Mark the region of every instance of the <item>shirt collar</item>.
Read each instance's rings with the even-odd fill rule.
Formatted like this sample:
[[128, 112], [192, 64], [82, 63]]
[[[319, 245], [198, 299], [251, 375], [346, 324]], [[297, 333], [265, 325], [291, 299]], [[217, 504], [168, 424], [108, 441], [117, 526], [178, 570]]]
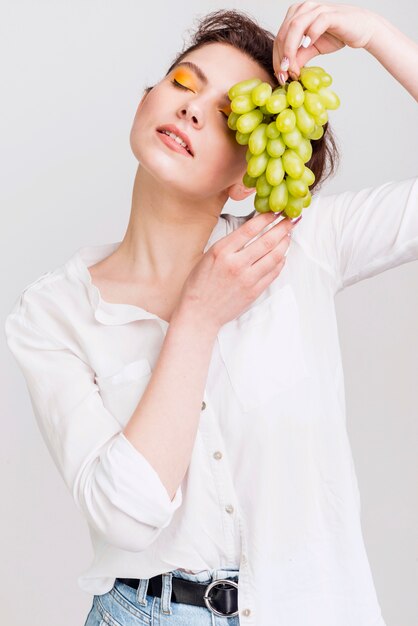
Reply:
[[[66, 265], [68, 270], [79, 278], [85, 286], [94, 315], [95, 319], [99, 322], [106, 325], [118, 325], [144, 319], [155, 319], [167, 328], [168, 323], [157, 315], [141, 307], [131, 304], [106, 302], [101, 296], [99, 289], [93, 284], [91, 275], [87, 268], [109, 256], [122, 242], [118, 241], [97, 245], [80, 247]], [[221, 214], [211, 233], [204, 250], [205, 253], [213, 243], [228, 233], [228, 219], [227, 214]]]

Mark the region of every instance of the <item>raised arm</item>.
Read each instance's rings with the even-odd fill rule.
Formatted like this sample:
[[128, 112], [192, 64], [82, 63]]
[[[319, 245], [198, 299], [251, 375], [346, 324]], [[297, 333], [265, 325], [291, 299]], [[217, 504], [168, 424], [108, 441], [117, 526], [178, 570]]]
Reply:
[[[276, 36], [273, 54], [273, 66], [280, 82], [284, 83], [290, 75], [291, 79], [299, 78], [301, 68], [314, 57], [335, 52], [347, 45], [352, 48], [363, 48], [373, 55], [406, 90], [418, 101], [418, 44], [407, 36], [383, 16], [363, 7], [345, 4], [321, 3], [307, 1], [302, 3], [295, 3], [290, 6]], [[304, 34], [308, 39], [301, 45]]]
[[373, 55], [389, 72], [411, 95], [418, 103], [418, 43], [412, 40], [386, 19], [378, 14], [376, 21], [375, 30], [365, 49]]

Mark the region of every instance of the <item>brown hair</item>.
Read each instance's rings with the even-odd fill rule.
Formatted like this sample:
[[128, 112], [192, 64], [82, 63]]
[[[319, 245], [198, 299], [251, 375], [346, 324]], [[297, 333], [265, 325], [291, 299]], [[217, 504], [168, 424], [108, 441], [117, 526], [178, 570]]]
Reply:
[[[264, 68], [271, 77], [273, 84], [278, 82], [275, 75], [272, 61], [275, 36], [269, 31], [260, 26], [255, 19], [241, 11], [220, 9], [207, 14], [199, 20], [197, 28], [193, 33], [189, 45], [185, 43], [182, 50], [176, 56], [166, 73], [166, 77], [177, 64], [190, 52], [211, 43], [226, 43], [242, 51]], [[330, 176], [334, 174], [340, 157], [335, 138], [328, 122], [323, 126], [324, 132], [321, 138], [317, 140], [311, 140], [313, 150], [311, 158], [305, 165], [311, 169], [315, 175], [315, 181], [309, 188], [312, 194], [314, 188], [318, 191], [323, 182]], [[144, 88], [147, 94], [154, 86]]]

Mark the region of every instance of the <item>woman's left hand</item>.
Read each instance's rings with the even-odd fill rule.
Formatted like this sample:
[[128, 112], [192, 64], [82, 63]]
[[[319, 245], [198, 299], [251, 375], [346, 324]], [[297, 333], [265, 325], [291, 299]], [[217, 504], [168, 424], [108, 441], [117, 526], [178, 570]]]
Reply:
[[[339, 50], [346, 45], [352, 48], [365, 48], [374, 34], [380, 15], [362, 7], [343, 4], [321, 3], [307, 1], [291, 5], [275, 38], [273, 50], [273, 65], [275, 73], [280, 83], [284, 84], [290, 74], [291, 79], [298, 80], [300, 73], [300, 68], [304, 66], [307, 61], [320, 54], [326, 54]], [[304, 35], [310, 38], [307, 47], [299, 47]], [[288, 60], [288, 66], [286, 61], [285, 56]]]

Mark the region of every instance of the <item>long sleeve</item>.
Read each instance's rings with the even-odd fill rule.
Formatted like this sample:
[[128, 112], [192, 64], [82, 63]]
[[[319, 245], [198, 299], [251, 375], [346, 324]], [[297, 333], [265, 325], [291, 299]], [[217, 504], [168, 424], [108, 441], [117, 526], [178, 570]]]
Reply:
[[182, 503], [181, 485], [172, 500], [154, 468], [121, 432], [120, 425], [103, 404], [92, 368], [69, 349], [28, 319], [27, 309], [18, 303], [6, 319], [5, 329], [8, 345], [24, 375], [34, 413], [43, 438], [56, 465], [76, 503], [91, 527], [110, 544], [125, 550], [144, 551], [169, 524], [175, 511]]
[[418, 259], [418, 177], [412, 177], [404, 180], [386, 182], [376, 187], [369, 187], [356, 191], [347, 191], [330, 195], [319, 194], [313, 197], [311, 205], [304, 210], [303, 226], [296, 230], [295, 239], [300, 239], [313, 258], [334, 278], [336, 292], [341, 290], [357, 282], [373, 276], [386, 270]]

